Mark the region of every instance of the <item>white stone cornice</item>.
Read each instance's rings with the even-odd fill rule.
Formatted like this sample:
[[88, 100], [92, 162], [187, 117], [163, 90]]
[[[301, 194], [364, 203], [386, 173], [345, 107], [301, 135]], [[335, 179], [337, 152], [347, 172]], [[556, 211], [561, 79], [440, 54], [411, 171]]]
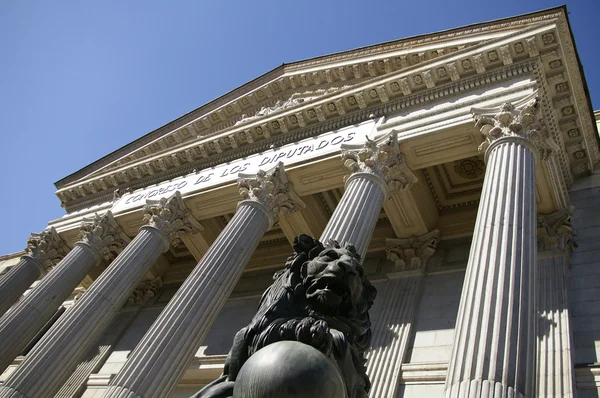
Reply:
[[95, 249], [99, 254], [103, 258], [107, 261], [111, 261], [130, 241], [130, 239], [116, 222], [111, 212], [109, 211], [100, 216], [97, 212], [93, 218], [83, 218], [79, 235], [79, 240]]
[[171, 197], [154, 200], [148, 199], [143, 209], [144, 215], [144, 223], [149, 226], [158, 229], [168, 240], [170, 244], [177, 245], [180, 243], [180, 236], [183, 234], [192, 234], [197, 233], [203, 230], [202, 226], [197, 222], [183, 201], [180, 193], [177, 190]]
[[36, 259], [43, 268], [42, 272], [47, 272], [63, 258], [69, 251], [68, 247], [53, 227], [51, 227], [40, 233], [32, 233], [28, 240], [26, 249], [25, 250], [25, 255]]
[[240, 173], [238, 181], [239, 192], [243, 200], [241, 203], [247, 201], [256, 202], [264, 207], [272, 225], [278, 222], [279, 215], [296, 211], [300, 207], [307, 207], [299, 196], [294, 191], [292, 185], [288, 180], [285, 173], [284, 164], [280, 162], [277, 166], [269, 170], [260, 170], [255, 174], [246, 174]]

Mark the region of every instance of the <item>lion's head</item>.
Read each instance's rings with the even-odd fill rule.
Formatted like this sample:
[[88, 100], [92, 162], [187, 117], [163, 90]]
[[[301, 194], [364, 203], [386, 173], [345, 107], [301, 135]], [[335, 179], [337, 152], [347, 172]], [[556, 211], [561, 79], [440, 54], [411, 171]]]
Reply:
[[305, 290], [305, 296], [312, 310], [326, 316], [334, 317], [339, 315], [347, 317], [354, 316], [360, 316], [366, 312], [373, 303], [374, 295], [373, 289], [364, 275], [364, 271], [359, 262], [358, 257], [352, 246], [342, 248], [337, 245], [332, 245], [325, 248], [313, 259], [304, 264], [302, 270], [303, 283]]

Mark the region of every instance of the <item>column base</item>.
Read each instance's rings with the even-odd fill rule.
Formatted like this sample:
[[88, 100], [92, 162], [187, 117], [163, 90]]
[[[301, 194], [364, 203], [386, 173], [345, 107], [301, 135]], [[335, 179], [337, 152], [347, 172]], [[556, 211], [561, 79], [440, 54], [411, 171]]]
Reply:
[[31, 398], [33, 397], [28, 397], [10, 387], [0, 386], [0, 398]]
[[134, 391], [126, 387], [118, 386], [111, 386], [103, 393], [103, 398], [144, 398], [143, 396], [139, 395]]
[[514, 388], [493, 380], [466, 380], [453, 385], [445, 391], [444, 398], [467, 398], [477, 396], [477, 397], [498, 398], [523, 398], [526, 396]]

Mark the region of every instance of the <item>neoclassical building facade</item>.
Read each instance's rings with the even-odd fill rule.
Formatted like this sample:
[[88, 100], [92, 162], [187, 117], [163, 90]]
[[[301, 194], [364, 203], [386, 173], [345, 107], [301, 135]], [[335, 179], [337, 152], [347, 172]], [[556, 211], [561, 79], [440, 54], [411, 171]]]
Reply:
[[261, 295], [293, 250], [291, 244], [298, 234], [353, 243], [378, 294], [371, 312], [372, 340], [366, 367], [372, 384], [369, 397], [599, 397], [600, 387], [600, 187], [599, 113], [594, 113], [564, 7], [376, 45], [284, 65], [150, 133], [55, 183], [66, 214], [29, 238], [24, 251], [0, 257], [0, 398], [63, 398], [188, 397], [220, 375], [235, 333], [252, 319]]

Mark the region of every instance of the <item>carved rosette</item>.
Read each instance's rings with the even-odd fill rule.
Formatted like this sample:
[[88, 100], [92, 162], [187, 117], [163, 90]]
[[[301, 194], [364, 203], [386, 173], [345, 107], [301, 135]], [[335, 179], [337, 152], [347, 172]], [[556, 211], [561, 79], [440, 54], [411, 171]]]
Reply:
[[163, 280], [159, 277], [149, 280], [145, 280], [139, 283], [130, 295], [124, 307], [132, 307], [143, 306], [148, 303], [151, 298], [155, 296], [159, 289], [163, 286]]
[[53, 266], [57, 264], [69, 251], [69, 249], [65, 242], [59, 236], [54, 227], [52, 227], [40, 233], [32, 233], [27, 243], [25, 251], [27, 255], [38, 260], [46, 272]]
[[537, 239], [539, 252], [556, 252], [565, 254], [567, 256], [577, 247], [577, 243], [573, 240], [574, 234], [572, 216], [574, 208], [571, 207], [567, 209], [562, 209], [556, 212], [549, 214], [539, 214], [538, 218]]
[[427, 265], [429, 259], [435, 252], [439, 239], [439, 230], [434, 230], [424, 235], [405, 239], [386, 239], [386, 253], [389, 260], [393, 261], [397, 272], [414, 271], [424, 271]]
[[97, 250], [106, 261], [112, 261], [117, 254], [130, 242], [130, 238], [125, 234], [114, 218], [111, 212], [109, 211], [102, 215], [97, 214], [92, 218], [84, 218], [80, 228], [79, 237], [80, 241], [87, 244]]
[[539, 152], [543, 160], [547, 159], [550, 155], [559, 151], [558, 145], [550, 138], [548, 133], [540, 119], [539, 101], [537, 97], [533, 98], [529, 97], [517, 103], [505, 103], [498, 109], [483, 108], [470, 110], [472, 111], [477, 126], [480, 130], [486, 140], [480, 145], [479, 150], [483, 152], [489, 147], [491, 143], [500, 138], [509, 137], [517, 137], [525, 139], [532, 143]]
[[349, 171], [345, 178], [346, 181], [357, 173], [367, 173], [376, 175], [384, 181], [388, 189], [388, 193], [391, 194], [397, 191], [409, 188], [412, 184], [416, 183], [418, 179], [411, 171], [406, 163], [404, 155], [398, 149], [397, 135], [393, 133], [390, 137], [383, 140], [371, 140], [368, 136], [363, 146], [359, 148], [355, 148], [347, 146], [342, 151], [342, 158], [345, 166]]
[[162, 198], [158, 200], [146, 200], [146, 204], [143, 209], [144, 215], [144, 224], [155, 228], [162, 232], [173, 246], [178, 246], [181, 242], [180, 235], [187, 234], [194, 234], [199, 232], [203, 229], [199, 223], [195, 220], [190, 211], [184, 203], [179, 191], [176, 191], [173, 195], [167, 198]]
[[294, 192], [292, 184], [288, 180], [284, 169], [284, 165], [281, 161], [277, 166], [267, 171], [259, 170], [255, 175], [245, 174], [240, 174], [238, 181], [239, 192], [244, 201], [254, 201], [262, 204], [273, 217], [275, 223], [277, 223], [279, 214], [285, 214], [296, 211], [300, 207], [305, 207], [305, 205], [298, 195]]

